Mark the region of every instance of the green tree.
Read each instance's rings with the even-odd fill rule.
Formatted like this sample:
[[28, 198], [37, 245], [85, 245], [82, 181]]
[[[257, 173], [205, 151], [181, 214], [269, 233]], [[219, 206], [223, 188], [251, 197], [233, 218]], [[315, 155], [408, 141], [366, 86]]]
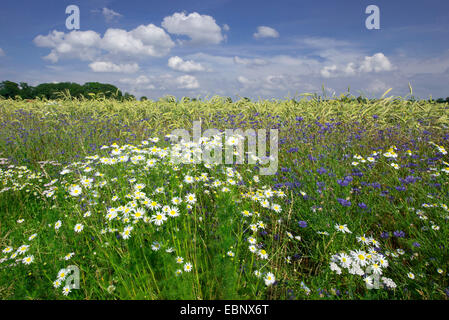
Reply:
[[124, 100], [136, 100], [134, 95], [128, 94], [130, 93], [125, 93], [123, 97]]
[[0, 96], [7, 98], [15, 98], [17, 95], [24, 99], [33, 99], [37, 97], [51, 99], [55, 99], [65, 97], [79, 98], [84, 97], [89, 99], [94, 98], [90, 94], [94, 93], [94, 96], [100, 96], [102, 95], [107, 98], [124, 99], [135, 99], [135, 97], [127, 93], [126, 92], [124, 97], [122, 93], [116, 86], [109, 84], [105, 84], [97, 82], [88, 82], [83, 85], [71, 82], [49, 83], [42, 83], [35, 87], [30, 86], [25, 82], [20, 82], [20, 85], [14, 82], [8, 81], [4, 81], [0, 83]]
[[4, 81], [0, 83], [0, 95], [6, 98], [15, 98], [16, 96], [20, 96], [21, 91], [18, 84], [14, 82], [10, 81]]
[[33, 93], [34, 88], [31, 86], [30, 86], [25, 82], [20, 82], [19, 87], [20, 85], [20, 96], [24, 99], [30, 99], [34, 98]]

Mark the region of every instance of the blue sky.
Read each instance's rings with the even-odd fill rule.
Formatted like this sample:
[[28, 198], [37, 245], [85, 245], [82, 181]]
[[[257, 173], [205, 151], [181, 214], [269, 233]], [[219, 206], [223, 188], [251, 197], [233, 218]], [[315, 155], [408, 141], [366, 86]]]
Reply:
[[[293, 97], [306, 92], [321, 93], [323, 84], [328, 95], [344, 93], [349, 88], [354, 95], [379, 96], [392, 87], [390, 94], [406, 96], [410, 81], [416, 97], [449, 97], [449, 2], [432, 0], [424, 1], [368, 1], [361, 0], [323, 1], [235, 1], [231, 0], [155, 1], [141, 0], [117, 1], [101, 0], [71, 1], [51, 0], [43, 1], [3, 0], [0, 15], [0, 81], [8, 80], [36, 85], [43, 82], [71, 81], [81, 83], [92, 81], [111, 83], [139, 97], [143, 95], [153, 99], [166, 95], [210, 97], [214, 95], [271, 98]], [[368, 5], [377, 5], [380, 10], [380, 30], [368, 30], [365, 26], [366, 15], [365, 10]], [[67, 30], [65, 21], [68, 16], [65, 12], [67, 5], [77, 5], [80, 10], [80, 30]]]

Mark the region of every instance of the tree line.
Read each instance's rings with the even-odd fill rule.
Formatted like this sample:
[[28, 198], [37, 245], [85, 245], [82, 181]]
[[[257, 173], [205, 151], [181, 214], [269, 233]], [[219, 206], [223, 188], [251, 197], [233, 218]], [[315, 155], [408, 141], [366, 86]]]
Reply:
[[[7, 98], [15, 98], [19, 97], [23, 99], [33, 99], [38, 98], [55, 99], [67, 96], [79, 98], [83, 97], [88, 99], [97, 97], [98, 95], [102, 95], [106, 98], [114, 98], [120, 100], [137, 99], [129, 93], [123, 93], [114, 85], [95, 82], [87, 82], [82, 85], [72, 82], [50, 83], [43, 83], [33, 87], [24, 82], [17, 83], [7, 80], [0, 83], [0, 96]], [[361, 103], [377, 99], [370, 99], [361, 96], [357, 97], [344, 95], [338, 99], [344, 102], [351, 102], [356, 100]], [[449, 97], [444, 98], [426, 100], [434, 103], [449, 103]], [[182, 101], [196, 101], [196, 98], [183, 97]], [[316, 95], [315, 99], [321, 100], [326, 98]], [[145, 95], [140, 98], [141, 102], [148, 99]], [[232, 99], [228, 96], [225, 101], [232, 103]], [[418, 99], [411, 97], [407, 100], [415, 101]], [[243, 100], [250, 101], [246, 96]], [[170, 101], [176, 98], [170, 96]]]
[[37, 98], [56, 99], [68, 94], [72, 97], [80, 98], [83, 97], [88, 99], [99, 95], [100, 94], [107, 98], [115, 98], [120, 100], [125, 99], [135, 99], [135, 97], [128, 93], [123, 93], [114, 85], [95, 82], [87, 82], [82, 85], [72, 82], [50, 83], [43, 83], [33, 87], [24, 82], [17, 83], [10, 81], [4, 81], [0, 83], [0, 96], [7, 98], [15, 98], [19, 97], [23, 99], [33, 99]]

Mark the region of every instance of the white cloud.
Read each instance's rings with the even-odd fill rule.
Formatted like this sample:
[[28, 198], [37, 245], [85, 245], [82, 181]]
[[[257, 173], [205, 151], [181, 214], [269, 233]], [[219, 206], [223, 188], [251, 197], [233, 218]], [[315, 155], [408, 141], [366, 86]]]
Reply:
[[360, 72], [370, 72], [374, 71], [375, 72], [388, 71], [392, 70], [392, 66], [388, 58], [382, 53], [377, 53], [370, 57], [368, 56], [367, 55], [364, 59], [359, 68]]
[[402, 72], [408, 77], [418, 74], [440, 74], [443, 72], [449, 73], [449, 50], [447, 50], [440, 55], [422, 58], [413, 58], [408, 56], [405, 52], [401, 52], [396, 59], [397, 68]]
[[203, 63], [208, 63], [215, 66], [218, 66], [226, 68], [235, 65], [235, 62], [234, 62], [232, 57], [216, 55], [213, 55], [202, 52], [199, 52], [188, 56], [189, 58], [193, 58], [197, 61], [200, 60], [202, 64]]
[[102, 13], [104, 17], [107, 22], [110, 22], [116, 18], [118, 18], [122, 16], [122, 15], [118, 13], [111, 9], [105, 7], [102, 9]]
[[348, 63], [344, 69], [344, 71], [343, 69], [344, 74], [351, 76], [355, 75], [357, 71], [356, 68], [355, 63], [351, 63], [353, 62], [349, 63]]
[[179, 35], [184, 35], [191, 38], [190, 43], [195, 44], [218, 44], [225, 39], [221, 33], [221, 28], [216, 23], [213, 17], [206, 15], [201, 15], [196, 12], [187, 15], [184, 13], [175, 13], [171, 16], [168, 16], [163, 19], [162, 25], [169, 33]]
[[321, 68], [320, 74], [325, 78], [330, 78], [333, 74], [333, 72], [337, 70], [337, 66], [335, 65], [331, 65], [333, 66], [325, 66], [322, 70]]
[[285, 76], [281, 75], [269, 75], [264, 79], [267, 89], [272, 89], [283, 88], [284, 86], [284, 84]]
[[[336, 39], [316, 37], [309, 37], [294, 40], [294, 42], [298, 48], [310, 50], [313, 56], [321, 57], [318, 59], [313, 59], [316, 63], [316, 69], [320, 70], [324, 66], [322, 65], [329, 66], [335, 65], [339, 68], [345, 68], [349, 62], [360, 62], [361, 57], [366, 53], [353, 43]], [[348, 70], [349, 72], [350, 66]]]
[[393, 70], [393, 66], [387, 57], [382, 53], [377, 53], [372, 56], [366, 56], [357, 64], [353, 62], [347, 63], [346, 65], [338, 66], [335, 64], [328, 66], [323, 67], [320, 72], [320, 73], [324, 78], [328, 78], [344, 76], [354, 76], [358, 74], [374, 72], [376, 73], [385, 71], [389, 71]]
[[226, 32], [230, 30], [230, 28], [228, 24], [224, 24], [222, 27], [224, 32], [225, 31]]
[[[228, 96], [237, 92], [242, 95], [249, 96], [260, 96], [289, 91], [313, 90], [320, 87], [319, 72], [324, 63], [312, 58], [299, 56], [279, 55], [270, 56], [258, 54], [257, 57], [242, 57], [237, 55], [229, 56], [229, 52], [226, 52], [226, 56], [215, 56], [204, 53], [197, 53], [187, 57], [199, 62], [207, 68], [211, 67], [214, 71], [198, 75], [202, 89], [212, 92], [217, 92], [217, 88], [224, 90]], [[317, 79], [318, 85], [314, 85], [311, 79]]]
[[156, 89], [160, 92], [162, 91], [161, 95], [168, 94], [173, 94], [179, 90], [183, 90], [187, 89], [191, 90], [200, 88], [198, 80], [195, 77], [190, 75], [186, 75], [175, 77], [171, 74], [163, 73], [158, 74], [149, 76], [141, 75], [135, 78], [123, 78], [118, 80], [118, 82], [124, 85], [132, 91], [136, 93], [140, 92], [141, 94], [145, 94], [145, 90], [152, 90]]
[[142, 25], [130, 31], [119, 29], [107, 29], [103, 37], [99, 34], [91, 30], [85, 31], [72, 31], [66, 34], [63, 32], [53, 31], [46, 36], [38, 35], [33, 41], [37, 46], [51, 48], [51, 53], [43, 58], [55, 63], [62, 58], [77, 58], [84, 61], [92, 61], [97, 59], [104, 51], [111, 54], [128, 57], [131, 56], [147, 56], [160, 57], [168, 54], [171, 49], [175, 44], [164, 30], [152, 24], [146, 25]]
[[[360, 92], [379, 96], [392, 86], [391, 94], [404, 95], [408, 93], [407, 84], [411, 82], [416, 95], [432, 93], [435, 97], [443, 95], [449, 82], [449, 63], [449, 51], [440, 55], [430, 55], [426, 58], [416, 56], [407, 51], [401, 52], [397, 50], [390, 54], [369, 52], [362, 44], [324, 38], [299, 38], [274, 46], [267, 43], [230, 45], [225, 47], [217, 46], [210, 52], [210, 46], [203, 51], [192, 48], [184, 48], [161, 59], [145, 59], [149, 56], [137, 44], [144, 35], [124, 29], [124, 41], [118, 36], [110, 40], [118, 42], [106, 48], [103, 43], [99, 45], [85, 45], [84, 58], [95, 57], [85, 64], [110, 61], [115, 66], [104, 67], [104, 69], [123, 69], [126, 64], [138, 63], [140, 70], [152, 70], [129, 75], [121, 73], [89, 72], [82, 71], [77, 64], [59, 64], [64, 70], [53, 70], [47, 67], [44, 73], [35, 74], [36, 84], [44, 79], [64, 81], [69, 73], [74, 81], [96, 81], [116, 84], [124, 92], [156, 98], [169, 94], [181, 97], [187, 93], [192, 96], [203, 95], [247, 96], [253, 98], [281, 98], [307, 92], [316, 92], [321, 94], [321, 84], [325, 85], [330, 94], [345, 92], [349, 85], [352, 93]], [[69, 35], [61, 32], [62, 37], [56, 33], [53, 37], [41, 38], [41, 44], [49, 45], [54, 50], [57, 58], [68, 58], [80, 44], [73, 39], [67, 44], [74, 45], [66, 52], [64, 47], [55, 48]], [[222, 34], [226, 34], [224, 26], [220, 24]], [[188, 42], [190, 38], [182, 36], [178, 37]], [[102, 43], [104, 37], [102, 33], [98, 35]], [[169, 37], [178, 38], [164, 30]], [[188, 73], [200, 70], [202, 67], [204, 72]], [[90, 55], [89, 49], [95, 54]]]
[[309, 47], [307, 48], [320, 49], [325, 49], [334, 48], [349, 47], [353, 45], [349, 42], [345, 41], [331, 38], [323, 37], [309, 37], [305, 38], [297, 39], [296, 41], [299, 45]]
[[139, 67], [137, 63], [127, 64], [115, 64], [111, 62], [103, 61], [97, 61], [90, 64], [89, 65], [90, 69], [94, 71], [95, 72], [106, 72], [127, 73], [134, 73], [138, 71]]
[[279, 37], [279, 33], [274, 29], [270, 27], [266, 26], [260, 26], [257, 28], [257, 32], [253, 34], [254, 38], [265, 38], [269, 37], [273, 38], [277, 38]]
[[0, 57], [3, 56], [5, 56], [6, 55], [3, 49], [1, 47], [0, 50]]
[[249, 86], [266, 89], [267, 90], [272, 90], [278, 88], [283, 87], [286, 76], [282, 75], [269, 75], [262, 77], [258, 77], [252, 80], [250, 80], [240, 75], [237, 79], [240, 83], [244, 85]]
[[199, 83], [197, 79], [193, 76], [189, 75], [184, 75], [175, 79], [175, 81], [180, 89], [195, 89], [199, 88]]
[[86, 61], [93, 60], [99, 52], [98, 44], [101, 42], [101, 38], [99, 34], [93, 31], [73, 31], [67, 34], [54, 30], [46, 36], [38, 35], [33, 41], [38, 47], [47, 47], [52, 49], [49, 55], [43, 58], [55, 63], [62, 57], [71, 58], [75, 58]]
[[247, 78], [243, 76], [239, 76], [237, 79], [238, 82], [243, 85], [247, 85], [251, 84], [251, 81]]
[[136, 78], [124, 78], [119, 80], [119, 82], [127, 84], [138, 85], [142, 84], [146, 84], [150, 82], [150, 79], [147, 77], [143, 75], [140, 76]]
[[152, 24], [146, 25], [148, 26], [142, 25], [128, 32], [128, 31], [121, 29], [108, 29], [105, 33], [101, 44], [102, 48], [113, 53], [116, 53], [130, 55], [142, 55], [158, 57], [164, 56], [169, 53], [174, 44], [170, 37], [163, 29]]
[[203, 66], [199, 63], [197, 63], [192, 60], [185, 61], [181, 58], [177, 56], [175, 56], [168, 59], [168, 65], [171, 69], [184, 72], [204, 71], [205, 70]]
[[234, 62], [237, 64], [239, 64], [247, 66], [262, 66], [267, 64], [268, 63], [266, 60], [258, 58], [250, 59], [245, 58], [241, 58], [237, 56], [234, 57]]
[[140, 75], [139, 77], [135, 78], [124, 78], [119, 80], [119, 82], [123, 84], [130, 85], [133, 91], [134, 90], [144, 90], [148, 89], [152, 90], [156, 88], [153, 84], [150, 83], [151, 81], [148, 77], [144, 75]]

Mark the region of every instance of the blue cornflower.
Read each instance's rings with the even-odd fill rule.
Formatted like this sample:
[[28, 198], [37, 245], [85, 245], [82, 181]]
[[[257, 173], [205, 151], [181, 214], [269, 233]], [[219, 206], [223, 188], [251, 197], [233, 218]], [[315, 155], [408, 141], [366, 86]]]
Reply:
[[299, 221], [298, 224], [301, 228], [306, 228], [307, 226], [307, 222], [305, 221]]
[[351, 206], [351, 202], [348, 200], [340, 198], [337, 198], [337, 200], [342, 206], [346, 206], [347, 207]]
[[357, 205], [362, 209], [366, 209], [367, 207], [368, 206], [364, 203], [362, 202]]
[[405, 237], [405, 232], [401, 230], [396, 230], [398, 231], [394, 231], [393, 234], [395, 237], [401, 238]]
[[385, 239], [389, 238], [389, 232], [382, 232], [381, 234], [381, 238]]

